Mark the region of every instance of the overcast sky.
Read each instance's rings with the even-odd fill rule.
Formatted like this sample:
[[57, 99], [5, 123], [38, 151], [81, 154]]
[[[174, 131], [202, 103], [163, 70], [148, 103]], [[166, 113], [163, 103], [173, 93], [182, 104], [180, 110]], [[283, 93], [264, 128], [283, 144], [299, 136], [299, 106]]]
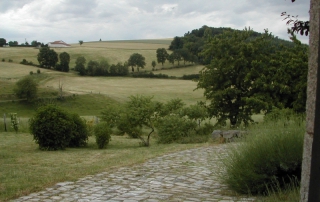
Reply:
[[[287, 28], [286, 23], [280, 15], [284, 11], [293, 15], [298, 15], [300, 20], [309, 20], [309, 14], [310, 0], [298, 0], [294, 3], [289, 0], [0, 0], [0, 38], [5, 38], [7, 42], [16, 40], [20, 43], [35, 40], [45, 43], [51, 42], [57, 40], [62, 40], [68, 43], [76, 43], [80, 40], [87, 41], [110, 40], [147, 39], [168, 38], [172, 38], [175, 36], [182, 36], [187, 32], [201, 27], [205, 25], [212, 27], [230, 27], [236, 29], [243, 29], [250, 26], [255, 31], [262, 32], [266, 28], [275, 35], [284, 39], [288, 39]], [[304, 43], [308, 43], [308, 37], [299, 37]]]

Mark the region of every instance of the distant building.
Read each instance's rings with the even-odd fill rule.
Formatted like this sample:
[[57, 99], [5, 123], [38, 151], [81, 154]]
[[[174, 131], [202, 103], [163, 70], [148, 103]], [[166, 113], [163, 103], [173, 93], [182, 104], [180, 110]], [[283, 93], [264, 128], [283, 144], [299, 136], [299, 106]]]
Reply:
[[61, 40], [58, 41], [50, 42], [48, 44], [49, 47], [54, 48], [70, 47], [72, 46], [68, 44]]

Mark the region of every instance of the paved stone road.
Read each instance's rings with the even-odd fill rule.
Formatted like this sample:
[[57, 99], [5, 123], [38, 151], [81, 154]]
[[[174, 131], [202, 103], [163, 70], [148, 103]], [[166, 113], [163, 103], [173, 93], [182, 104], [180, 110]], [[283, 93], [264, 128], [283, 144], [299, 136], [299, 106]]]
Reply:
[[225, 196], [226, 191], [226, 187], [217, 181], [213, 171], [217, 168], [218, 154], [225, 151], [225, 145], [214, 146], [187, 150], [158, 157], [150, 160], [143, 164], [130, 167], [124, 167], [112, 172], [105, 172], [95, 175], [82, 178], [75, 182], [63, 182], [58, 184], [43, 191], [35, 193], [13, 200], [17, 202], [24, 201], [39, 201], [50, 202], [54, 201], [77, 202], [101, 202], [105, 201], [114, 202], [136, 202], [140, 201], [153, 202], [158, 202], [167, 201], [178, 202], [182, 201], [186, 202], [209, 201], [227, 202], [254, 201], [254, 198]]

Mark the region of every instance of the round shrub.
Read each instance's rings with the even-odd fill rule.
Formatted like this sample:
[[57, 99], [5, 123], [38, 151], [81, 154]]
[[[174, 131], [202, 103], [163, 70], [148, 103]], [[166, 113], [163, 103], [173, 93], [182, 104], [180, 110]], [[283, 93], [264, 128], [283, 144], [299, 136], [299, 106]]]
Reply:
[[182, 118], [177, 115], [169, 115], [164, 117], [159, 121], [158, 126], [158, 143], [168, 143], [179, 142], [188, 143], [182, 140], [188, 139], [188, 137], [196, 135], [195, 134], [195, 129], [198, 125], [193, 121], [189, 119]]
[[34, 117], [30, 119], [30, 131], [33, 136], [36, 143], [39, 144], [39, 148], [42, 150], [55, 150], [64, 149], [68, 146], [71, 139], [71, 133], [74, 126], [72, 120], [68, 114], [55, 106], [51, 105], [46, 105], [48, 106], [43, 106], [38, 109]]
[[108, 123], [104, 122], [100, 122], [102, 123], [98, 123], [94, 128], [94, 131], [96, 139], [96, 143], [97, 143], [99, 149], [103, 149], [109, 142], [111, 138], [111, 135], [112, 131]]
[[73, 124], [74, 122], [73, 127], [71, 133], [71, 138], [68, 146], [71, 147], [77, 147], [86, 146], [87, 144], [89, 133], [86, 123], [87, 122], [83, 119], [77, 114], [71, 114], [70, 116], [72, 120]]
[[222, 170], [221, 180], [233, 190], [239, 193], [246, 194], [267, 194], [269, 190], [277, 190], [285, 189], [295, 178], [300, 182], [301, 174], [304, 130], [304, 124], [298, 124], [294, 122], [289, 122], [284, 126], [281, 121], [260, 124], [249, 130], [250, 135], [247, 135], [243, 142], [230, 146], [227, 151], [227, 155], [222, 158], [223, 165]]

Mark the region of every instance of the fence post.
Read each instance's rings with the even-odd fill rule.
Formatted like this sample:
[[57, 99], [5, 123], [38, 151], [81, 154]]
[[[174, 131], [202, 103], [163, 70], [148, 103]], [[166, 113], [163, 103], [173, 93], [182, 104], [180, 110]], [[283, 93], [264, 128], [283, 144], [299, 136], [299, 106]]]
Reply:
[[4, 112], [4, 126], [5, 132], [7, 132], [6, 121], [6, 114]]

